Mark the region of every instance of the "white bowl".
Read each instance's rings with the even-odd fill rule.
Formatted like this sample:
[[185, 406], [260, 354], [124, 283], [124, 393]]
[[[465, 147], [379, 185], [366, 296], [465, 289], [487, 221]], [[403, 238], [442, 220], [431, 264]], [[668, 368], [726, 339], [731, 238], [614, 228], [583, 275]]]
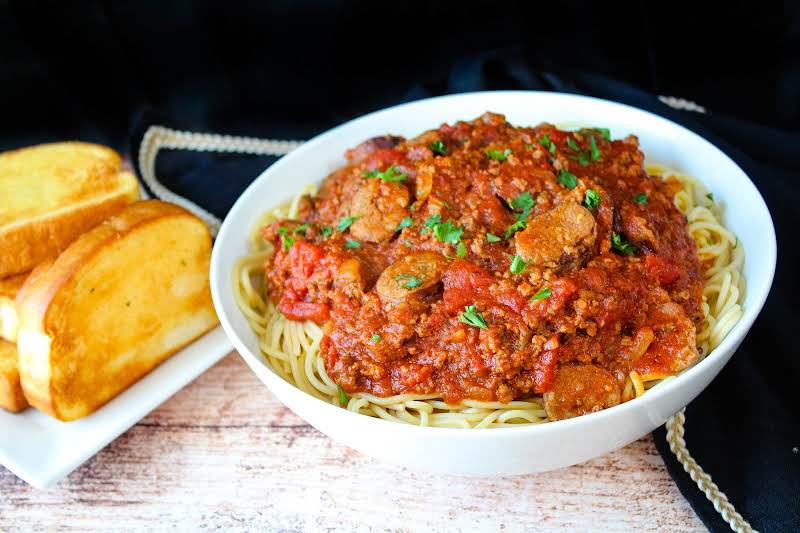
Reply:
[[[762, 197], [743, 171], [725, 154], [698, 135], [666, 119], [632, 107], [588, 97], [544, 92], [485, 92], [427, 99], [375, 112], [335, 128], [307, 142], [271, 166], [249, 186], [230, 211], [221, 228], [214, 247], [211, 265], [211, 287], [215, 306], [224, 329], [247, 364], [283, 403], [320, 431], [339, 442], [381, 460], [415, 469], [456, 474], [519, 474], [554, 469], [585, 461], [630, 443], [659, 426], [698, 395], [720, 371], [743, 340], [764, 303], [772, 282], [776, 259], [776, 242], [772, 220]], [[247, 252], [247, 233], [264, 209], [288, 200], [307, 184], [319, 181], [344, 163], [344, 151], [373, 136], [390, 133], [411, 137], [446, 122], [472, 119], [487, 111], [503, 113], [512, 124], [528, 126], [544, 122], [609, 127], [615, 137], [636, 133], [649, 160], [684, 171], [703, 181], [727, 210], [727, 226], [737, 234], [745, 252], [746, 293], [743, 317], [717, 348], [701, 362], [636, 399], [604, 411], [553, 423], [481, 430], [417, 427], [356, 414], [312, 397], [280, 378], [268, 367], [260, 353], [257, 340], [232, 297], [231, 278], [235, 261]]]

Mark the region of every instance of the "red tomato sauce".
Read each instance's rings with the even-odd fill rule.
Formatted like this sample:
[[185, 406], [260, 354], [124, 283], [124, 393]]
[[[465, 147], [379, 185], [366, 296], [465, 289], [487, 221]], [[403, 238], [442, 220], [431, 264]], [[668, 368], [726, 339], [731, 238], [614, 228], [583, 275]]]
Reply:
[[302, 198], [299, 221], [280, 221], [263, 231], [277, 251], [267, 264], [265, 279], [269, 294], [286, 318], [326, 325], [321, 349], [328, 374], [348, 392], [362, 391], [381, 396], [409, 393], [438, 394], [452, 404], [467, 399], [507, 402], [543, 393], [550, 418], [564, 418], [614, 405], [629, 372], [671, 374], [696, 362], [695, 330], [702, 319], [702, 272], [684, 215], [673, 204], [675, 184], [647, 175], [635, 136], [612, 141], [602, 128], [566, 132], [546, 123], [532, 128], [511, 126], [501, 115], [488, 113], [474, 121], [442, 126], [412, 139], [385, 137], [371, 139], [347, 152], [348, 164], [325, 179], [317, 196]]

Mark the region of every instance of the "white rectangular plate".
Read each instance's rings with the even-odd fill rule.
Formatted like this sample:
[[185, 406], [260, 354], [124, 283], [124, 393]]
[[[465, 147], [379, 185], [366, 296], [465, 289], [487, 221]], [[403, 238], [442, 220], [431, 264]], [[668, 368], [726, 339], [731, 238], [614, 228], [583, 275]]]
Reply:
[[32, 408], [18, 414], [12, 414], [0, 409], [0, 463], [32, 486], [43, 489], [62, 479], [88, 459], [231, 351], [232, 347], [221, 327], [217, 327], [173, 356], [91, 416], [69, 423], [60, 422]]

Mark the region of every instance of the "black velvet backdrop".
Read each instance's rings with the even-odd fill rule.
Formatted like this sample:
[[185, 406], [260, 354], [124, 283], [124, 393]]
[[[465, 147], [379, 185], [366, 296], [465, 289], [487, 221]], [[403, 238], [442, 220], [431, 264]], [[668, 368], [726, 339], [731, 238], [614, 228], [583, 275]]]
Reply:
[[[124, 151], [135, 150], [145, 126], [155, 123], [187, 129], [302, 140], [355, 116], [396, 103], [439, 94], [488, 89], [541, 89], [590, 94], [645, 108], [679, 122], [708, 138], [737, 161], [755, 182], [771, 209], [778, 233], [779, 261], [773, 290], [760, 318], [729, 366], [688, 409], [687, 440], [691, 451], [747, 519], [761, 531], [800, 531], [800, 401], [795, 393], [800, 371], [793, 334], [800, 319], [797, 278], [800, 266], [794, 230], [800, 223], [800, 209], [793, 197], [800, 175], [800, 10], [793, 2], [663, 3], [601, 3], [477, 2], [473, 3], [407, 2], [395, 6], [374, 2], [46, 2], [0, 2], [0, 150], [55, 139], [78, 138], [106, 143]], [[159, 159], [159, 176], [178, 192], [189, 196], [223, 216], [240, 190], [274, 159], [170, 153]], [[655, 439], [678, 486], [708, 527], [723, 532], [727, 527], [669, 453], [660, 429]], [[689, 98], [709, 109], [709, 116], [673, 110], [658, 101], [658, 94]]]

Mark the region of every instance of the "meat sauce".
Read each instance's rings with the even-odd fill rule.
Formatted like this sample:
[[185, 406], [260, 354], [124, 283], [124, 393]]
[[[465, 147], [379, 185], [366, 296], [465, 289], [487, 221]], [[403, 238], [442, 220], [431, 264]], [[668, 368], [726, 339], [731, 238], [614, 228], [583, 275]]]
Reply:
[[347, 392], [365, 391], [380, 397], [406, 393], [439, 394], [450, 404], [466, 399], [504, 402], [543, 394], [550, 419], [566, 418], [616, 405], [629, 372], [652, 376], [675, 374], [698, 360], [694, 331], [702, 319], [702, 272], [684, 215], [672, 203], [678, 184], [647, 175], [636, 137], [611, 141], [606, 129], [566, 132], [546, 123], [533, 128], [513, 127], [500, 115], [488, 113], [473, 121], [445, 125], [408, 140], [389, 136], [368, 140], [347, 153], [348, 164], [325, 179], [317, 196], [302, 198], [298, 221], [281, 221], [263, 230], [277, 250], [266, 266], [266, 285], [279, 310], [290, 320], [311, 320], [325, 327], [321, 350], [327, 372]]

